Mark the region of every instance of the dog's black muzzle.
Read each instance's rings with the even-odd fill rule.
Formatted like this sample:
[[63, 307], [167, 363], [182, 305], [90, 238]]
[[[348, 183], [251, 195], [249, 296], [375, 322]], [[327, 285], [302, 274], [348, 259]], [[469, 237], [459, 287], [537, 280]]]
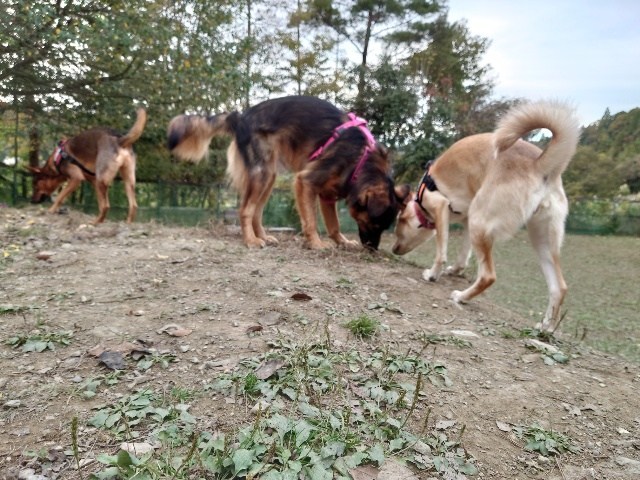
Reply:
[[359, 235], [362, 245], [366, 248], [373, 250], [377, 250], [379, 246], [382, 234], [382, 230], [359, 230]]
[[43, 194], [39, 194], [41, 195], [36, 195], [31, 198], [31, 204], [39, 204], [51, 201], [51, 197], [49, 195]]

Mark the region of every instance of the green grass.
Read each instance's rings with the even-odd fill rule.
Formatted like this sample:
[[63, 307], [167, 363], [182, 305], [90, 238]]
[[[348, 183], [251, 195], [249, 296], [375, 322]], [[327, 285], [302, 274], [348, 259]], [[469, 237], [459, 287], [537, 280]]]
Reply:
[[[566, 316], [559, 329], [579, 339], [583, 337], [586, 343], [602, 351], [619, 355], [636, 362], [640, 362], [640, 289], [637, 284], [640, 277], [640, 238], [632, 237], [567, 235], [562, 251], [562, 266], [569, 291], [562, 308]], [[507, 241], [499, 243], [494, 248], [497, 277], [496, 283], [483, 294], [486, 299], [517, 312], [531, 320], [531, 326], [541, 318], [547, 305], [547, 289], [534, 252], [529, 243], [527, 235], [524, 231]], [[428, 241], [403, 258], [423, 268], [431, 265], [435, 252], [435, 241]], [[450, 262], [454, 260], [460, 244], [460, 231], [451, 231], [448, 255]], [[466, 276], [471, 279], [475, 274], [475, 264], [473, 258]]]

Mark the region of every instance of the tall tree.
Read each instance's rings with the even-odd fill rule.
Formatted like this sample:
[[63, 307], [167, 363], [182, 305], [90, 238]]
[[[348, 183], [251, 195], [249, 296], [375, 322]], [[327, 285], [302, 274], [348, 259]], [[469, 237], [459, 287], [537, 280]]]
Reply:
[[356, 50], [361, 58], [357, 70], [357, 93], [353, 108], [357, 113], [363, 114], [367, 104], [366, 91], [367, 74], [369, 70], [371, 49], [376, 41], [409, 44], [415, 44], [426, 41], [428, 37], [427, 24], [424, 19], [442, 9], [439, 0], [349, 0], [340, 2], [328, 0], [308, 0], [307, 5], [311, 22], [317, 25], [323, 25], [332, 29], [349, 42]]

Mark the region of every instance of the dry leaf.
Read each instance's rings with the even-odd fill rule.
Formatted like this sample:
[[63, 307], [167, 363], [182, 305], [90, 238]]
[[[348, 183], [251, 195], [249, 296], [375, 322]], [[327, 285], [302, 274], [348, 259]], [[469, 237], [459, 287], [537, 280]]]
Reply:
[[157, 331], [158, 334], [166, 333], [171, 336], [177, 337], [181, 337], [189, 335], [192, 333], [192, 329], [183, 328], [179, 325], [175, 324], [167, 324]]
[[255, 373], [256, 377], [260, 380], [264, 380], [268, 378], [273, 375], [276, 371], [286, 365], [285, 361], [281, 359], [274, 359], [263, 362], [256, 370]]
[[511, 430], [511, 426], [507, 423], [499, 421], [496, 421], [496, 425], [498, 428], [500, 430], [504, 432], [510, 432]]
[[304, 301], [308, 301], [312, 299], [312, 297], [305, 293], [299, 292], [297, 293], [295, 293], [290, 297], [294, 300]]
[[46, 251], [42, 251], [36, 254], [36, 258], [39, 260], [49, 260], [55, 253], [56, 252]]
[[247, 335], [251, 335], [250, 334], [259, 332], [263, 330], [263, 327], [260, 325], [254, 325], [256, 326], [251, 326], [247, 327], [246, 331]]

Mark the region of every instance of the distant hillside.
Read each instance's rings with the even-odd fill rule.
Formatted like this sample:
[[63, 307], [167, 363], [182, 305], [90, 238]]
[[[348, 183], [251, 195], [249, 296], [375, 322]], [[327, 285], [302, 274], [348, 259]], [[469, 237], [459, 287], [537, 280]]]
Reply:
[[567, 193], [572, 197], [596, 196], [601, 197], [610, 197], [620, 194], [640, 192], [640, 107], [627, 112], [621, 112], [611, 115], [608, 108], [600, 120], [584, 127], [579, 148], [564, 177]]

